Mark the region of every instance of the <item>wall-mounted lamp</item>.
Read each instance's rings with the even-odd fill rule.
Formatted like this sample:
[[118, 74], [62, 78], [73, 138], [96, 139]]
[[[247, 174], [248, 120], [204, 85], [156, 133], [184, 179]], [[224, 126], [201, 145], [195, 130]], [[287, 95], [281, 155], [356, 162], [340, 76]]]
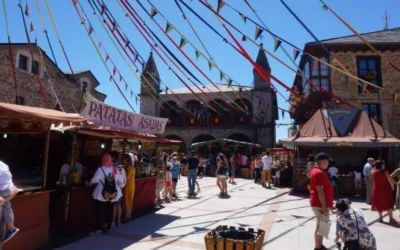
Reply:
[[5, 139], [9, 136], [6, 134], [4, 134], [3, 137]]
[[106, 146], [104, 142], [103, 141], [100, 145], [101, 149], [105, 149], [105, 145]]
[[138, 150], [140, 151], [142, 148], [142, 143], [140, 140], [138, 143]]

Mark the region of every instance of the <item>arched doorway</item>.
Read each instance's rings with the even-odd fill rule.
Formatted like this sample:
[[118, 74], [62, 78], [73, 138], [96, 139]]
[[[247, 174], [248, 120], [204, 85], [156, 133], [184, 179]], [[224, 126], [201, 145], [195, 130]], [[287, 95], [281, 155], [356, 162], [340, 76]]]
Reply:
[[[234, 124], [237, 125], [241, 125], [250, 124], [252, 123], [252, 119], [253, 109], [252, 104], [248, 99], [240, 98], [241, 99], [237, 99], [234, 101], [237, 106], [241, 107], [241, 109], [239, 110], [235, 110], [234, 115]], [[246, 113], [243, 111], [244, 109], [246, 112]]]
[[230, 124], [232, 116], [229, 105], [223, 100], [219, 99], [215, 99], [209, 102], [209, 108], [210, 118], [208, 121], [208, 125], [211, 126], [220, 126], [225, 125], [228, 123]]
[[[217, 139], [213, 136], [208, 134], [201, 134], [199, 135], [198, 135], [193, 139], [191, 144], [196, 143], [213, 140]], [[204, 156], [209, 154], [209, 150], [207, 146], [207, 145], [202, 145], [204, 146], [192, 148], [190, 148], [194, 150], [199, 154]]]
[[237, 141], [246, 142], [252, 143], [252, 141], [247, 135], [240, 133], [233, 133], [235, 134], [231, 134], [227, 139], [233, 140]]
[[204, 120], [206, 119], [207, 109], [204, 105], [204, 104], [197, 100], [191, 100], [187, 102], [186, 103], [186, 108], [191, 111], [192, 115], [186, 115], [185, 118], [185, 125], [188, 126], [200, 126], [204, 124]]
[[186, 146], [185, 142], [182, 137], [181, 137], [177, 135], [171, 134], [163, 137], [165, 138], [165, 139], [181, 141], [181, 143], [173, 146], [171, 147], [174, 148], [172, 151], [185, 152], [186, 152]]

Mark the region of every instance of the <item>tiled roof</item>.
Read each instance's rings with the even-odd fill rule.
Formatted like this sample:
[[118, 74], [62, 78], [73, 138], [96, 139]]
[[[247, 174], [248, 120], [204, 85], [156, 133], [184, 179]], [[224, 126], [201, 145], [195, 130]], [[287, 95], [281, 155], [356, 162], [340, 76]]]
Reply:
[[[205, 87], [199, 86], [205, 93], [210, 93], [229, 92], [234, 92], [232, 91], [238, 92], [240, 87], [238, 86], [232, 86], [228, 87], [227, 85], [220, 84], [216, 84], [218, 88], [218, 89], [213, 85], [209, 84], [211, 85], [205, 85]], [[192, 94], [192, 92], [187, 88], [181, 88], [177, 89], [170, 90], [176, 94]], [[196, 93], [202, 93], [197, 87], [194, 86], [190, 88]], [[242, 90], [245, 91], [249, 91], [253, 89], [249, 87], [248, 87], [243, 87]], [[161, 94], [166, 94], [165, 91], [160, 93]]]
[[[399, 27], [391, 29], [378, 31], [366, 33], [361, 34], [363, 38], [365, 38], [368, 42], [373, 43], [400, 43], [400, 27]], [[320, 42], [327, 44], [349, 43], [364, 43], [355, 35], [351, 35], [353, 36], [346, 36], [323, 40]]]

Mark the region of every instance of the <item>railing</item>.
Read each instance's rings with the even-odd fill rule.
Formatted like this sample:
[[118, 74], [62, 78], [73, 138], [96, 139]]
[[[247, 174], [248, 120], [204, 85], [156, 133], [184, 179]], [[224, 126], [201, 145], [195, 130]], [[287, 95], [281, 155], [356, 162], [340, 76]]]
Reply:
[[223, 115], [207, 117], [201, 116], [202, 117], [186, 116], [176, 116], [170, 117], [167, 126], [170, 127], [218, 127], [235, 126], [239, 126], [252, 125], [252, 116], [243, 114], [243, 115], [239, 114], [233, 115]]

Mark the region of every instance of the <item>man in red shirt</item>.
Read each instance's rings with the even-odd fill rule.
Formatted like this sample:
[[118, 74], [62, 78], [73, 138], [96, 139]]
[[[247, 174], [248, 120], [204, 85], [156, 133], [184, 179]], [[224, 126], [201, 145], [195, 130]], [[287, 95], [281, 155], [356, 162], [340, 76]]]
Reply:
[[326, 171], [328, 167], [329, 163], [329, 157], [324, 153], [320, 153], [315, 157], [316, 163], [315, 167], [311, 170], [310, 177], [310, 204], [315, 215], [317, 219], [317, 225], [314, 236], [315, 238], [315, 250], [323, 250], [327, 248], [322, 245], [323, 241], [323, 236], [318, 234], [318, 227], [320, 219], [324, 216], [329, 218], [329, 210], [333, 208], [333, 203], [334, 195], [333, 188], [330, 181], [329, 177]]

